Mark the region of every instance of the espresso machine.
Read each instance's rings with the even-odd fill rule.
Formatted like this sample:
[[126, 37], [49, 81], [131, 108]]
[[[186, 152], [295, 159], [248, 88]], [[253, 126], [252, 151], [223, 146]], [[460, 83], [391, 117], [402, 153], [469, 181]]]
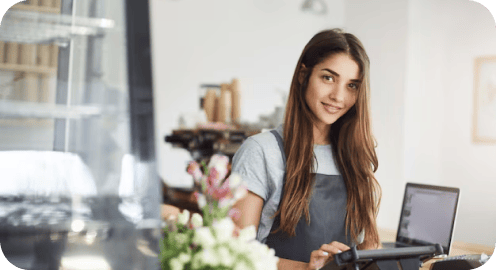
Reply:
[[160, 205], [162, 197], [155, 161], [153, 105], [149, 11], [148, 1], [116, 0], [31, 0], [18, 3], [7, 11], [0, 27], [0, 202], [0, 243], [2, 251], [11, 263], [22, 269], [62, 270], [75, 269], [160, 269], [158, 258], [161, 233]]

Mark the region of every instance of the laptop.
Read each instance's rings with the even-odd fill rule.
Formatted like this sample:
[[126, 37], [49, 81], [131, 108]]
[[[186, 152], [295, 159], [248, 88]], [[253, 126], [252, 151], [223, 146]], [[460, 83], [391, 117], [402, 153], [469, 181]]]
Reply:
[[407, 183], [405, 191], [399, 224], [396, 238], [396, 242], [388, 242], [382, 243], [384, 248], [408, 247], [430, 245], [438, 243], [443, 247], [444, 254], [449, 255], [456, 217], [460, 192], [459, 188], [428, 185], [412, 183]]

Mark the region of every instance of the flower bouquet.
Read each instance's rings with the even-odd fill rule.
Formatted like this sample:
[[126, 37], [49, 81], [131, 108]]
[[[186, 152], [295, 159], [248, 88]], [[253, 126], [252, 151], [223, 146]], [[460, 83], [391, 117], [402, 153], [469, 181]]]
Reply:
[[160, 262], [163, 270], [180, 270], [184, 269], [203, 270], [240, 270], [277, 269], [278, 259], [275, 255], [275, 251], [255, 240], [256, 232], [254, 225], [240, 230], [235, 226], [232, 219], [236, 220], [241, 213], [232, 207], [236, 201], [244, 196], [248, 192], [243, 184], [239, 175], [232, 174], [226, 179], [228, 171], [228, 157], [220, 155], [214, 155], [207, 166], [202, 162], [203, 173], [198, 162], [191, 162], [188, 167], [188, 173], [193, 176], [197, 190], [195, 194], [199, 207], [202, 211], [203, 217], [195, 212], [191, 217], [189, 211], [185, 210], [176, 217], [168, 218], [164, 231], [165, 235], [161, 242]]

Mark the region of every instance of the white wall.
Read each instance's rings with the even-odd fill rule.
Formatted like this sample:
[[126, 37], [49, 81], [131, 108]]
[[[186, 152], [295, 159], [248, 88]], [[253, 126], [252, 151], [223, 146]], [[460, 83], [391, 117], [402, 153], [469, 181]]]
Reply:
[[346, 27], [362, 39], [371, 59], [372, 113], [375, 133], [378, 140], [379, 169], [376, 175], [381, 183], [384, 194], [378, 221], [379, 226], [395, 229], [398, 223], [402, 194], [406, 182], [412, 182], [459, 187], [462, 192], [454, 240], [478, 243], [493, 246], [496, 242], [496, 196], [496, 145], [474, 144], [471, 139], [473, 110], [473, 90], [474, 58], [484, 55], [496, 55], [496, 32], [494, 19], [486, 8], [477, 3], [461, 0], [382, 0], [374, 3], [355, 0], [346, 2]]
[[474, 59], [479, 56], [496, 55], [496, 31], [494, 19], [487, 9], [478, 3], [460, 0], [416, 0], [409, 3], [409, 40], [405, 117], [406, 128], [405, 133], [405, 180], [410, 181], [459, 187], [462, 193], [460, 201], [454, 240], [479, 243], [493, 246], [496, 242], [496, 200], [494, 196], [496, 188], [496, 145], [481, 145], [472, 143], [473, 107]]
[[444, 70], [443, 65], [446, 61], [446, 46], [443, 31], [448, 23], [449, 16], [444, 17], [439, 12], [439, 8], [446, 8], [447, 4], [440, 1], [409, 1], [408, 9], [408, 42], [405, 93], [405, 128], [404, 177], [407, 182], [427, 183], [440, 185], [442, 181], [441, 158], [442, 122], [444, 117], [443, 78]]
[[[221, 0], [181, 0], [177, 1], [163, 0], [151, 0], [151, 13], [153, 61], [158, 155], [159, 168], [164, 168], [164, 157], [167, 153], [164, 143], [164, 136], [178, 126], [178, 118], [181, 113], [197, 111], [199, 106], [198, 92], [200, 84], [229, 82], [234, 78], [240, 78], [241, 98], [241, 121], [257, 122], [259, 115], [272, 113], [275, 106], [280, 99], [277, 89], [288, 92], [295, 66], [303, 47], [314, 34], [323, 29], [344, 26], [344, 0], [326, 0], [329, 12], [324, 16], [309, 14], [301, 11], [302, 0], [253, 0], [243, 1]], [[159, 169], [160, 176], [166, 178], [167, 173]]]
[[[443, 79], [444, 87], [442, 88], [445, 105], [442, 138], [442, 159], [441, 165], [443, 176], [443, 183], [459, 186], [462, 191], [458, 221], [455, 233], [455, 238], [464, 241], [477, 242], [493, 246], [496, 241], [496, 145], [473, 144], [471, 136], [472, 132], [474, 105], [474, 61], [477, 56], [496, 56], [496, 31], [494, 18], [485, 7], [477, 3], [459, 0], [452, 4], [449, 0], [444, 0], [445, 6], [450, 5], [449, 13], [450, 23], [443, 30], [445, 37], [446, 60], [441, 68], [445, 69]], [[438, 12], [443, 9], [439, 7]]]
[[373, 131], [378, 143], [377, 151], [379, 166], [376, 177], [381, 185], [383, 193], [380, 213], [378, 219], [378, 226], [386, 228], [396, 229], [398, 223], [401, 203], [405, 182], [403, 177], [404, 127], [404, 111], [405, 101], [404, 94], [408, 24], [407, 17], [408, 0], [380, 0], [376, 1], [348, 0], [346, 4], [346, 11], [345, 15], [346, 25], [345, 29], [354, 34], [361, 40], [370, 58], [371, 80], [371, 111]]

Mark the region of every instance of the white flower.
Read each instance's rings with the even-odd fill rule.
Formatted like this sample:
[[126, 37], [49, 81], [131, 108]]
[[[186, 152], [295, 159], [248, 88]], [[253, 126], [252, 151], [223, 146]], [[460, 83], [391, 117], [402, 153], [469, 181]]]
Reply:
[[215, 235], [218, 242], [223, 243], [228, 241], [231, 240], [234, 228], [235, 227], [233, 222], [232, 222], [231, 218], [227, 217], [213, 224], [213, 226]]
[[[244, 253], [250, 260], [251, 261], [255, 263], [260, 260], [262, 259], [264, 252], [259, 249], [263, 246], [265, 245], [261, 244], [259, 246], [259, 242], [255, 241], [247, 243], [246, 243], [244, 244], [248, 246], [247, 251], [244, 252]], [[256, 267], [257, 270], [260, 267]]]
[[229, 177], [229, 186], [230, 190], [234, 191], [235, 189], [241, 185], [242, 181], [242, 180], [240, 175], [236, 173], [232, 173]]
[[238, 239], [245, 242], [253, 240], [256, 238], [256, 230], [254, 226], [252, 225], [247, 227], [246, 227], [239, 232], [239, 234]]
[[227, 174], [228, 170], [229, 158], [226, 156], [217, 154], [212, 156], [208, 165], [210, 171], [213, 167], [217, 171], [218, 175], [217, 179], [220, 180], [224, 179]]
[[198, 197], [197, 201], [198, 203], [199, 208], [202, 209], [205, 205], [206, 207], [207, 202], [206, 200], [206, 196], [202, 194], [199, 194]]
[[271, 257], [275, 257], [275, 250], [271, 248], [269, 248], [268, 255]]
[[186, 253], [181, 253], [178, 258], [178, 260], [184, 264], [190, 261], [191, 259], [191, 255]]
[[249, 267], [249, 265], [253, 265], [254, 269], [277, 270], [277, 266], [278, 260], [273, 249], [269, 249], [268, 246], [257, 241], [251, 241], [247, 242], [239, 240], [239, 238], [232, 244], [233, 250], [240, 254], [247, 259], [251, 263], [247, 265], [239, 266], [242, 267]]
[[234, 194], [234, 200], [236, 201], [244, 197], [247, 193], [247, 191], [245, 187], [241, 186], [237, 188]]
[[215, 243], [215, 239], [210, 230], [210, 228], [206, 227], [201, 227], [196, 229], [195, 234], [193, 238], [193, 242], [201, 245], [205, 248], [212, 247]]
[[249, 243], [250, 247], [250, 251], [246, 254], [255, 265], [256, 270], [257, 269], [276, 269], [274, 266], [274, 260], [272, 257], [268, 256], [268, 248], [267, 246], [256, 241], [254, 241]]
[[220, 264], [219, 258], [213, 254], [212, 250], [210, 249], [203, 249], [205, 250], [201, 251], [202, 254], [201, 259], [204, 264], [209, 265], [215, 267], [215, 266], [219, 266]]
[[220, 209], [221, 207], [221, 209], [226, 207], [231, 206], [232, 202], [233, 203], [231, 199], [227, 199], [223, 198], [222, 200], [221, 198], [218, 205]]
[[219, 183], [225, 178], [228, 172], [228, 170], [227, 165], [222, 164], [218, 163], [213, 166], [218, 174], [216, 178], [217, 179], [219, 180]]
[[208, 168], [217, 167], [215, 166], [225, 167], [227, 168], [229, 162], [229, 158], [227, 156], [223, 155], [216, 154], [211, 157], [211, 158], [208, 165]]
[[217, 248], [216, 252], [219, 258], [221, 265], [223, 265], [227, 267], [232, 267], [234, 262], [234, 258], [233, 256], [227, 247], [223, 246], [221, 246]]
[[182, 213], [178, 214], [178, 221], [176, 221], [180, 224], [185, 225], [188, 223], [190, 216], [190, 212], [188, 210], [184, 210]]
[[191, 223], [193, 227], [193, 228], [197, 228], [203, 226], [203, 221], [202, 216], [197, 213], [194, 213], [191, 218]]
[[201, 268], [202, 260], [202, 255], [200, 251], [199, 253], [197, 253], [193, 256], [191, 265], [192, 269], [197, 269]]
[[241, 261], [239, 262], [235, 265], [234, 270], [252, 270], [252, 268], [247, 265], [244, 261]]
[[232, 250], [238, 253], [240, 253], [240, 251], [239, 246], [240, 248], [239, 242], [240, 242], [238, 238], [235, 238], [231, 240], [232, 241], [227, 242], [228, 247]]
[[171, 259], [171, 260], [169, 264], [172, 270], [182, 270], [183, 268], [183, 264], [178, 258], [175, 258]]

